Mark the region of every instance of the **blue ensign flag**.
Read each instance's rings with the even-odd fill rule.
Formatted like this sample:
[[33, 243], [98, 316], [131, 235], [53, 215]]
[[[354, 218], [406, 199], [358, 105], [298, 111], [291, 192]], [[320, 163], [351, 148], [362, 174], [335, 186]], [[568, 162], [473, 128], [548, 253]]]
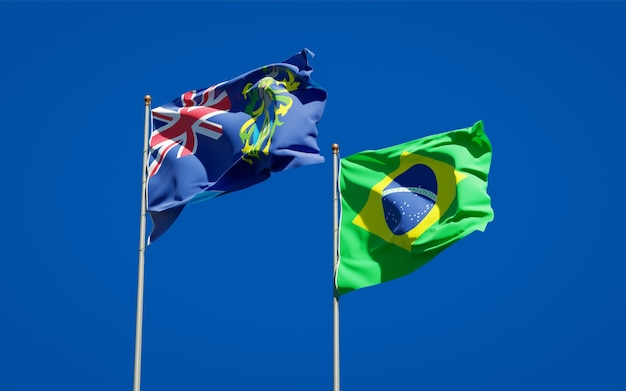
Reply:
[[203, 89], [186, 92], [171, 102], [152, 110], [153, 128], [150, 138], [150, 151], [148, 173], [148, 209], [154, 226], [147, 242], [152, 243], [171, 226], [186, 204], [215, 197], [251, 186], [267, 179], [271, 173], [295, 167], [324, 162], [317, 144], [317, 125], [323, 114], [328, 93], [309, 78], [312, 70], [308, 63], [309, 51], [305, 49], [281, 63], [271, 64], [251, 71], [231, 80]]

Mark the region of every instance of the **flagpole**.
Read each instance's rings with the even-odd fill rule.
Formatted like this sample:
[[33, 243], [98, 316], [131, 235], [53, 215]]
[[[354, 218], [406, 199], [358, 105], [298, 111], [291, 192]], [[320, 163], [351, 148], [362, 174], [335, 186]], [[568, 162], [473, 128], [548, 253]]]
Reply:
[[[334, 194], [333, 207], [333, 257], [334, 255], [333, 266], [334, 272], [333, 274], [335, 280], [336, 278], [337, 269], [338, 263], [338, 201], [338, 173], [339, 167], [338, 162], [339, 144], [332, 144], [333, 156], [333, 190]], [[334, 365], [333, 369], [334, 375], [334, 391], [339, 391], [340, 389], [339, 345], [339, 296], [337, 291], [336, 282], [334, 284], [333, 307], [333, 361]]]
[[142, 172], [141, 202], [140, 223], [139, 251], [138, 258], [138, 275], [137, 298], [136, 321], [135, 355], [134, 370], [134, 382], [133, 391], [140, 391], [141, 364], [142, 342], [143, 305], [144, 283], [144, 268], [145, 264], [146, 232], [147, 186], [147, 170], [148, 152], [149, 126], [151, 99], [151, 95], [145, 95], [144, 99], [145, 105], [144, 136]]

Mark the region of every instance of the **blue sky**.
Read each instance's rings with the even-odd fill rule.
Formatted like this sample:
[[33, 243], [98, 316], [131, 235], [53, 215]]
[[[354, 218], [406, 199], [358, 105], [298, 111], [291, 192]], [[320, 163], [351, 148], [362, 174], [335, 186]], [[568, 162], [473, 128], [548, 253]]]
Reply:
[[626, 390], [626, 261], [623, 196], [624, 137], [626, 2], [154, 2], [0, 2], [2, 146], [0, 265], [0, 390], [132, 390], [144, 94], [151, 94], [156, 107], [189, 90], [207, 87], [263, 65], [284, 60], [305, 47], [315, 52], [312, 78], [329, 92], [326, 111], [317, 129], [325, 163], [278, 173], [254, 187], [186, 208], [172, 228], [146, 251], [142, 390], [323, 390], [332, 388], [332, 143], [339, 143], [342, 157], [364, 150], [381, 148], [435, 133], [466, 127], [482, 119], [494, 149], [488, 189], [496, 216], [485, 232], [469, 235], [422, 268], [406, 277], [348, 294], [341, 299], [341, 390]]

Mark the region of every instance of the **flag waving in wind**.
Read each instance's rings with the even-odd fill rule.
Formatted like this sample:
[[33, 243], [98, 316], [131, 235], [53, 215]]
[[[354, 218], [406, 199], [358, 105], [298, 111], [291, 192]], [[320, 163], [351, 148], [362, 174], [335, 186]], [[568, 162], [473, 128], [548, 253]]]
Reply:
[[317, 145], [317, 125], [324, 111], [327, 95], [326, 91], [310, 79], [312, 69], [307, 62], [310, 52], [305, 49], [281, 63], [271, 64], [251, 71], [231, 80], [203, 89], [186, 92], [171, 102], [152, 110], [153, 128], [150, 138], [150, 152], [148, 172], [148, 210], [153, 222], [153, 228], [147, 243], [153, 242], [171, 226], [186, 204], [215, 197], [251, 186], [267, 179], [271, 173], [324, 161]]
[[341, 294], [394, 279], [410, 273], [423, 265], [456, 241], [476, 230], [483, 231], [488, 223], [493, 220], [493, 212], [486, 189], [491, 160], [491, 145], [483, 130], [483, 122], [479, 121], [471, 127], [431, 136], [376, 151], [366, 151], [341, 159], [340, 179], [341, 217], [339, 232], [339, 260], [335, 277], [337, 293]]

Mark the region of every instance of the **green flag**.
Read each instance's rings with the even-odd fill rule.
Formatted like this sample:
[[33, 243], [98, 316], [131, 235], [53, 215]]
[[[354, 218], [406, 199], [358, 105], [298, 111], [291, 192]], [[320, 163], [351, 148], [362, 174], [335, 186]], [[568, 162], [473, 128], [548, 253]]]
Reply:
[[471, 127], [434, 135], [383, 149], [357, 153], [341, 160], [340, 181], [341, 215], [339, 233], [339, 261], [336, 272], [335, 281], [338, 294], [382, 283], [408, 274], [419, 268], [457, 240], [476, 230], [484, 231], [487, 223], [493, 220], [493, 212], [486, 189], [492, 154], [491, 144], [483, 130], [483, 122], [479, 121]]

